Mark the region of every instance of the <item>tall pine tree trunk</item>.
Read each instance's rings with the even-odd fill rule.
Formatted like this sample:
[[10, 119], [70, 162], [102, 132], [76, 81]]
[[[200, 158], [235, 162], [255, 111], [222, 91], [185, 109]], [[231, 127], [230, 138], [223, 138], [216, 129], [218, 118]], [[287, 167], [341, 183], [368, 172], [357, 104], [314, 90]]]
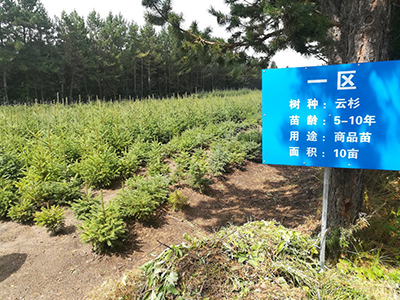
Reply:
[[3, 81], [4, 97], [4, 101], [7, 105], [9, 100], [8, 98], [8, 94], [7, 79], [7, 71], [5, 67], [4, 66], [3, 73]]
[[[391, 1], [387, 0], [320, 0], [322, 13], [330, 18], [335, 24], [329, 33], [333, 41], [333, 45], [328, 50], [328, 56], [329, 64], [337, 64], [371, 62], [388, 60], [388, 54], [390, 9]], [[361, 209], [363, 201], [363, 170], [337, 169], [333, 168], [330, 173], [329, 186], [328, 227], [347, 227], [356, 220]]]
[[142, 57], [141, 62], [141, 98], [143, 98], [144, 94], [144, 60]]
[[71, 77], [70, 87], [69, 94], [69, 100], [72, 101], [73, 99], [73, 90], [75, 83], [75, 73], [73, 70]]
[[136, 99], [138, 94], [137, 91], [137, 68], [136, 61], [134, 65], [133, 80], [133, 92]]

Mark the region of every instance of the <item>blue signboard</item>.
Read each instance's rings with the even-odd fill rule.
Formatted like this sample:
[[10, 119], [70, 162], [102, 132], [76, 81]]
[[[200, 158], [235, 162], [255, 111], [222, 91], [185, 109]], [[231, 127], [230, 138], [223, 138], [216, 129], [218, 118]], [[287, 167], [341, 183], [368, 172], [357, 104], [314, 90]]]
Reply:
[[318, 67], [273, 69], [263, 70], [262, 76], [263, 130], [263, 163], [270, 164], [370, 169], [400, 170], [400, 61], [380, 62], [324, 66]]

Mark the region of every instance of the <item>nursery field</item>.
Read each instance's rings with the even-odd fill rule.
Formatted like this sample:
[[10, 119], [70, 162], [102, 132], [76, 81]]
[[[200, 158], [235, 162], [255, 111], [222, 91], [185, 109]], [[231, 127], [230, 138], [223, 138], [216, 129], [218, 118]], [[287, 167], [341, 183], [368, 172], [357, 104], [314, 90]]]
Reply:
[[[159, 100], [82, 103], [66, 106], [60, 104], [24, 106], [0, 106], [0, 216], [3, 220], [1, 256], [23, 260], [25, 255], [6, 256], [14, 249], [4, 249], [7, 238], [24, 240], [35, 237], [45, 229], [49, 231], [48, 236], [39, 246], [44, 246], [48, 240], [47, 247], [39, 247], [44, 253], [48, 254], [50, 245], [74, 236], [71, 242], [75, 244], [84, 242], [88, 244], [83, 252], [87, 255], [93, 250], [94, 255], [126, 251], [127, 240], [132, 239], [131, 228], [157, 222], [157, 217], [167, 206], [176, 211], [189, 200], [180, 192], [185, 188], [194, 192], [200, 193], [210, 185], [212, 177], [222, 175], [233, 166], [241, 166], [245, 160], [258, 157], [261, 145], [260, 120], [261, 98], [260, 92], [244, 90], [235, 92], [218, 92], [173, 99]], [[3, 272], [9, 261], [0, 261]], [[43, 230], [33, 225], [45, 226]], [[25, 253], [24, 249], [18, 249], [21, 253]]]
[[[124, 221], [145, 220], [151, 217], [158, 207], [169, 199], [177, 206], [183, 200], [178, 191], [169, 197], [170, 186], [182, 184], [198, 190], [206, 188], [210, 182], [209, 176], [222, 175], [230, 165], [241, 164], [244, 160], [258, 157], [261, 148], [260, 113], [261, 103], [260, 92], [240, 91], [198, 95], [182, 99], [110, 102], [106, 103], [99, 101], [87, 104], [17, 106], [0, 108], [0, 181], [0, 217], [7, 217], [21, 223], [33, 221], [54, 231], [60, 227], [56, 220], [62, 220], [60, 206], [71, 206], [78, 219], [84, 220], [82, 239], [93, 244], [95, 250], [106, 251], [116, 246], [122, 240], [125, 230]], [[92, 189], [100, 190], [118, 184], [124, 187], [117, 197], [108, 203], [104, 202], [101, 196], [92, 198]], [[112, 229], [108, 236], [92, 236], [98, 227], [113, 222]]]
[[[366, 194], [366, 209], [379, 216], [378, 226], [358, 224], [350, 232], [342, 232], [336, 243], [331, 239], [331, 249], [337, 246], [340, 257], [333, 257], [326, 277], [318, 273], [318, 231], [322, 190], [322, 173], [320, 169], [261, 165], [261, 95], [260, 91], [241, 90], [208, 93], [170, 99], [158, 100], [79, 103], [67, 106], [62, 105], [0, 106], [0, 299], [318, 299], [397, 299], [400, 273], [396, 267], [397, 243], [389, 240], [399, 236], [399, 226], [386, 227], [381, 224], [396, 225], [399, 213], [391, 215], [387, 205], [385, 217], [374, 208], [385, 205], [374, 203], [375, 195], [370, 188]], [[398, 195], [398, 173], [370, 176], [385, 179], [384, 198], [391, 203]], [[356, 230], [362, 233], [359, 237], [351, 237]], [[371, 239], [359, 242], [363, 234]]]

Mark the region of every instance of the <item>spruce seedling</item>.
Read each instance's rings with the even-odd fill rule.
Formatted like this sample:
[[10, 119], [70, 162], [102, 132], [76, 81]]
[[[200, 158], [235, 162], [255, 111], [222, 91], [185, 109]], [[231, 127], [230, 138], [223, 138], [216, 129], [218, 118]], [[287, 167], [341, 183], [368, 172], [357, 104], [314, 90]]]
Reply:
[[43, 227], [46, 227], [48, 232], [50, 232], [54, 234], [56, 233], [65, 227], [65, 213], [63, 209], [57, 205], [53, 205], [50, 208], [48, 204], [46, 209], [46, 207], [42, 207], [41, 212], [36, 212], [34, 220], [36, 225]]

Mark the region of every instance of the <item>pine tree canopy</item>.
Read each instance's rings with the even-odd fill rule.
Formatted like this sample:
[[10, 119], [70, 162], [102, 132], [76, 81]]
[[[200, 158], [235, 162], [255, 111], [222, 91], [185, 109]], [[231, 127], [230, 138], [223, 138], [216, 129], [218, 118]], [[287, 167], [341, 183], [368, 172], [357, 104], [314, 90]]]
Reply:
[[253, 53], [262, 61], [269, 61], [276, 52], [283, 49], [290, 48], [304, 55], [316, 55], [323, 59], [325, 46], [328, 44], [326, 32], [332, 23], [318, 11], [318, 1], [286, 0], [252, 0], [248, 1], [238, 0], [225, 0], [225, 4], [229, 7], [229, 13], [224, 13], [211, 7], [208, 12], [216, 17], [218, 24], [224, 27], [231, 34], [227, 41], [209, 41], [189, 30], [184, 30], [181, 25], [184, 16], [174, 13], [170, 0], [143, 0], [142, 4], [147, 8], [147, 20], [156, 25], [163, 25], [168, 23], [194, 43], [201, 43], [205, 45], [217, 46], [226, 49], [231, 49], [243, 53]]

